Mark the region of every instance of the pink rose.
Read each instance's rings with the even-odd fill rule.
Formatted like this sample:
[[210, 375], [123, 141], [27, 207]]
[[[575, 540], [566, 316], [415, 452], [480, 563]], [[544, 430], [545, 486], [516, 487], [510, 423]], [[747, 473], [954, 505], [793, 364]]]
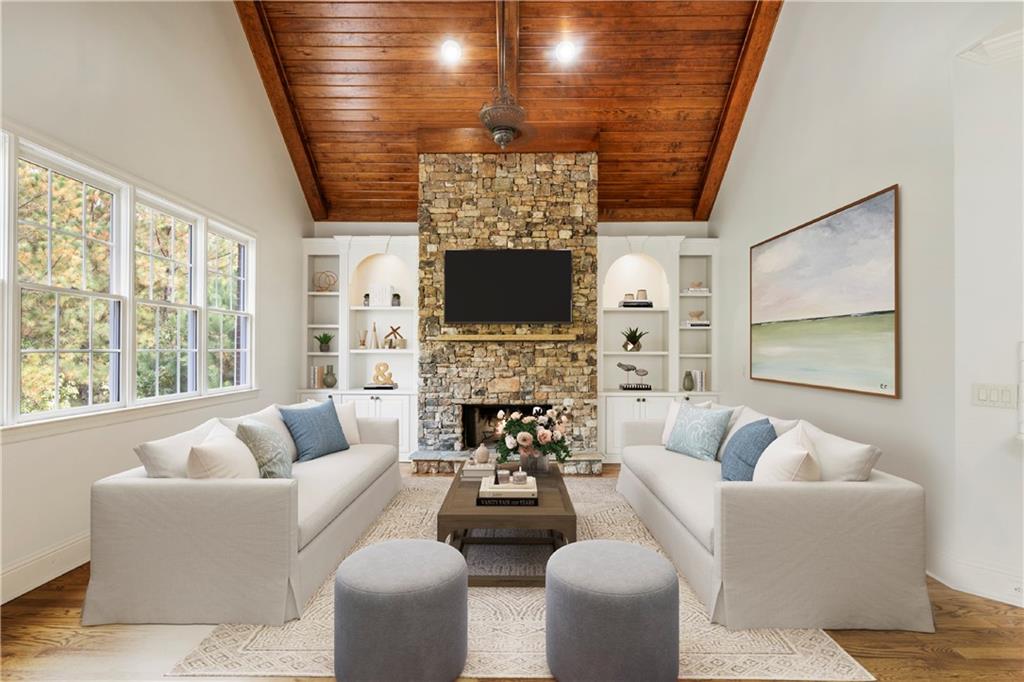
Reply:
[[538, 440], [542, 445], [546, 445], [552, 441], [552, 431], [545, 429], [540, 429], [538, 432]]
[[524, 431], [519, 433], [516, 437], [516, 441], [520, 446], [524, 447], [528, 447], [532, 446], [534, 441], [533, 436], [528, 432]]
[[549, 409], [546, 414], [547, 417], [551, 420], [555, 420], [557, 416], [557, 412], [553, 409]]
[[531, 423], [537, 421], [536, 417], [535, 417], [531, 415], [526, 417], [522, 420], [524, 424], [525, 423]]

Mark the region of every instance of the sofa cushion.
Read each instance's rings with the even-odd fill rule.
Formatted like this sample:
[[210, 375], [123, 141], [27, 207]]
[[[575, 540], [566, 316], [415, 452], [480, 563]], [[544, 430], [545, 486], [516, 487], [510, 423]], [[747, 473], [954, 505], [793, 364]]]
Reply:
[[273, 428], [262, 422], [254, 420], [249, 420], [238, 425], [236, 435], [249, 449], [258, 465], [261, 478], [291, 478], [292, 460], [287, 447], [286, 437], [281, 435]]
[[733, 409], [700, 409], [680, 407], [676, 422], [665, 447], [671, 451], [704, 460], [714, 460], [727, 429]]
[[187, 473], [190, 479], [260, 478], [260, 470], [248, 446], [231, 433], [219, 434], [214, 431], [201, 443], [191, 447], [187, 462]]
[[356, 404], [352, 401], [346, 401], [336, 405], [336, 409], [339, 421], [346, 439], [349, 445], [357, 445], [361, 443], [361, 438], [358, 426], [358, 421], [356, 411]]
[[766, 448], [777, 438], [776, 432], [769, 419], [765, 418], [742, 426], [727, 445], [723, 447], [722, 464], [722, 479], [729, 481], [752, 481], [754, 472], [757, 462]]
[[706, 461], [680, 456], [659, 445], [642, 445], [623, 448], [622, 463], [639, 479], [709, 552], [713, 552], [714, 542], [714, 506], [716, 490], [721, 479], [721, 464], [714, 460]]
[[814, 448], [804, 429], [805, 424], [801, 423], [776, 439], [764, 450], [755, 467], [753, 478], [753, 483], [772, 482], [801, 482], [821, 480], [819, 465], [814, 453]]
[[785, 420], [767, 416], [747, 406], [741, 406], [736, 409], [728, 430], [719, 449], [718, 458], [722, 459], [726, 446], [732, 438], [740, 429], [749, 424], [767, 418], [775, 429], [776, 436], [780, 436], [796, 426], [799, 420]]
[[145, 468], [149, 478], [184, 478], [188, 476], [187, 465], [191, 448], [201, 443], [212, 433], [220, 435], [232, 435], [231, 431], [214, 418], [206, 421], [192, 429], [162, 439], [146, 442], [136, 446], [134, 450]]
[[684, 405], [691, 407], [702, 409], [711, 408], [712, 402], [708, 401], [696, 403], [684, 402], [677, 400], [671, 400], [662, 431], [661, 445], [666, 445], [673, 429], [675, 425], [680, 407]]
[[289, 408], [285, 407], [279, 408], [282, 417], [295, 443], [298, 453], [298, 462], [317, 458], [332, 453], [349, 449], [349, 445], [343, 432], [333, 400], [329, 398], [314, 407]]
[[306, 461], [299, 461], [293, 465], [292, 474], [298, 485], [298, 503], [299, 549], [303, 548], [325, 528], [361, 494], [364, 490], [397, 461], [397, 452], [394, 446], [379, 444], [360, 444], [343, 451]]
[[821, 480], [828, 481], [866, 481], [881, 455], [881, 450], [871, 445], [851, 441], [824, 431], [807, 422], [801, 422], [813, 448], [813, 452], [820, 466]]
[[[296, 447], [290, 433], [281, 416], [278, 406], [271, 405], [259, 411], [236, 418], [221, 418], [221, 422], [235, 433], [239, 425], [245, 421], [252, 421], [261, 423], [271, 428], [281, 436], [284, 440], [286, 451], [290, 461], [295, 461], [298, 456]], [[299, 406], [306, 406], [307, 402], [310, 406], [317, 405], [316, 401], [308, 401]]]

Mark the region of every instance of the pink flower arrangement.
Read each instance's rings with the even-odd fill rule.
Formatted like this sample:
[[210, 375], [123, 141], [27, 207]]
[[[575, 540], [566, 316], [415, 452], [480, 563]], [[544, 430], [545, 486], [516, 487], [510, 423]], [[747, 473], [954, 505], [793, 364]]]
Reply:
[[532, 409], [532, 413], [526, 416], [520, 411], [513, 411], [500, 424], [500, 432], [503, 437], [497, 444], [498, 461], [503, 463], [512, 458], [523, 460], [542, 457], [546, 459], [552, 456], [560, 462], [564, 461], [571, 456], [567, 435], [570, 419], [571, 405], [564, 404], [547, 411], [536, 407]]

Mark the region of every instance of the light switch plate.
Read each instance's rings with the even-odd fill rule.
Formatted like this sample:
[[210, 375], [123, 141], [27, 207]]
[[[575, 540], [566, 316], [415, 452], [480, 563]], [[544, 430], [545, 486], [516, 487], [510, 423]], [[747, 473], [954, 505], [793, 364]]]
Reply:
[[1018, 404], [1018, 386], [1014, 384], [972, 384], [972, 404], [978, 406], [1000, 408], [1016, 409]]

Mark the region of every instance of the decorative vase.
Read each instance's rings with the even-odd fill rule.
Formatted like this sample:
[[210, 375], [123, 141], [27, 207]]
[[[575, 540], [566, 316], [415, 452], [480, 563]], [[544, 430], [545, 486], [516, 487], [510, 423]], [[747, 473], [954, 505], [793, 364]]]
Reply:
[[323, 379], [323, 383], [324, 387], [329, 388], [333, 388], [337, 383], [337, 379], [334, 373], [333, 365], [327, 365]]
[[330, 350], [330, 344], [328, 343], [321, 343], [320, 342], [319, 347], [320, 352], [329, 352]]
[[630, 341], [625, 341], [622, 346], [623, 349], [628, 352], [638, 352], [642, 349], [642, 345], [639, 341], [634, 344], [629, 342]]
[[393, 293], [391, 299], [391, 305], [394, 307], [401, 307], [401, 295], [398, 293]]
[[704, 310], [691, 310], [693, 311], [688, 311], [688, 315], [691, 320], [696, 321], [700, 320], [703, 316], [705, 312]]
[[683, 391], [693, 391], [695, 385], [693, 376], [691, 371], [688, 370], [684, 372], [683, 381]]
[[490, 451], [485, 445], [481, 444], [474, 452], [474, 459], [476, 463], [481, 464], [485, 464], [489, 462], [490, 458]]

